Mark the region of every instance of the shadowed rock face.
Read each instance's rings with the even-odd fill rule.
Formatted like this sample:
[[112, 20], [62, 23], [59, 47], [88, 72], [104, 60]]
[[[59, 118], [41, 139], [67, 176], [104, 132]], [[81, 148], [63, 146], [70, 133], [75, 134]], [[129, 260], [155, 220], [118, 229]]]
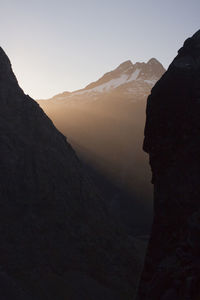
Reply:
[[[1, 284], [5, 281], [5, 299], [10, 299], [11, 294], [13, 299], [66, 299], [74, 300], [79, 299], [77, 295], [81, 295], [82, 299], [87, 299], [87, 294], [96, 299], [120, 299], [120, 295], [125, 299], [133, 296], [136, 284], [139, 267], [133, 242], [110, 220], [94, 187], [84, 173], [82, 166], [75, 153], [64, 137], [55, 127], [36, 102], [22, 92], [12, 71], [10, 61], [0, 47], [0, 242], [0, 256]], [[95, 281], [97, 286], [89, 292], [89, 285]], [[76, 279], [77, 277], [77, 286], [83, 286], [77, 294]], [[102, 293], [109, 296], [101, 297], [97, 295]], [[72, 271], [73, 279], [69, 279]]]
[[141, 279], [138, 295], [138, 300], [167, 300], [200, 299], [200, 242], [199, 238], [200, 230], [200, 146], [200, 30], [192, 38], [187, 39], [167, 71], [152, 90], [147, 102], [147, 115], [145, 131], [144, 150], [149, 153], [154, 185], [154, 220], [143, 272]]

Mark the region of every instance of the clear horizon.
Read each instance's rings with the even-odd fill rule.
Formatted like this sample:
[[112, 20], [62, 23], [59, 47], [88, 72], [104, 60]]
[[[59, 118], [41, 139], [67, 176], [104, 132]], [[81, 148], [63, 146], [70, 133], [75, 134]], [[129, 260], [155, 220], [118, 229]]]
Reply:
[[0, 40], [0, 45], [9, 57], [18, 80], [25, 93], [36, 99], [48, 98], [65, 91], [71, 91], [83, 88], [88, 84], [98, 79], [105, 73], [112, 70], [126, 60], [145, 62], [154, 57], [158, 60], [167, 68], [186, 38], [194, 34], [199, 28], [199, 21], [200, 1], [182, 1], [178, 0], [165, 2], [156, 0], [151, 0], [147, 2], [143, 0], [139, 1], [128, 0], [120, 1], [113, 1], [80, 0], [68, 1], [60, 0], [56, 1], [38, 0], [28, 2], [24, 0], [2, 0], [0, 13], [2, 33]]

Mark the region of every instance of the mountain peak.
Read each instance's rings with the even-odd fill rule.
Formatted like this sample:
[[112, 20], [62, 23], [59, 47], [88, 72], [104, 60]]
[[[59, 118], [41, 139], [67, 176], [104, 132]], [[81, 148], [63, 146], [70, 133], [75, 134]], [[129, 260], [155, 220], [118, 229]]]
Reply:
[[191, 48], [195, 49], [193, 48], [200, 48], [200, 30], [198, 30], [193, 36], [188, 38], [189, 39], [186, 39], [183, 45], [182, 49], [185, 48], [183, 49], [187, 48], [187, 49]]
[[11, 82], [15, 84], [17, 83], [17, 80], [13, 72], [12, 68], [11, 63], [8, 57], [2, 48], [0, 46], [0, 78], [3, 82], [4, 80], [4, 84], [8, 82], [8, 80], [11, 84]]
[[193, 36], [192, 37], [192, 38], [197, 39], [199, 40], [200, 38], [200, 29], [196, 32], [195, 32]]
[[128, 60], [120, 64], [117, 68], [117, 70], [125, 70], [131, 67], [133, 67], [133, 62], [132, 64], [131, 60]]
[[0, 46], [0, 70], [1, 72], [5, 70], [5, 68], [11, 67], [11, 65], [10, 61], [8, 57], [2, 48]]
[[0, 48], [0, 59], [3, 57], [7, 57], [8, 60], [8, 58], [6, 54], [2, 48], [1, 46]]
[[154, 65], [159, 64], [160, 66], [160, 63], [156, 58], [152, 58], [146, 63], [150, 65]]

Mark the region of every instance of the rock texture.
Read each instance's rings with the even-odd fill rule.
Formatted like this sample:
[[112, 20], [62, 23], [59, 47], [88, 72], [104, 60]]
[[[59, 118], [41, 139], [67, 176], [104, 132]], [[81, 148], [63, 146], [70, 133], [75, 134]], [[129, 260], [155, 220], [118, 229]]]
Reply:
[[144, 150], [149, 153], [154, 185], [154, 220], [143, 272], [141, 279], [138, 295], [138, 300], [195, 300], [200, 299], [200, 206], [199, 198], [200, 194], [200, 76], [200, 30], [194, 35], [187, 39], [167, 71], [152, 90], [147, 102], [147, 115], [145, 131]]
[[[23, 93], [12, 71], [10, 62], [4, 51], [0, 47], [0, 242], [0, 278], [1, 284], [5, 281], [5, 299], [57, 299], [68, 299], [73, 300], [80, 299], [128, 299], [133, 296], [140, 268], [134, 244], [119, 227], [110, 220], [99, 196], [91, 182], [85, 175], [82, 165], [65, 137], [56, 129], [51, 121], [35, 101]], [[69, 276], [73, 272], [73, 279]], [[91, 286], [96, 282], [95, 288]], [[79, 294], [77, 289], [82, 289]], [[77, 287], [75, 287], [77, 277]]]

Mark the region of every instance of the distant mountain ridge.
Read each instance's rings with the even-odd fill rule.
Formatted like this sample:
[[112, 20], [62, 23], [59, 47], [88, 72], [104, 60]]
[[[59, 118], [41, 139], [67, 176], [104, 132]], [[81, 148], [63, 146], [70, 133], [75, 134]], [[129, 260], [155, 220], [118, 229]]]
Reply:
[[116, 92], [129, 98], [132, 98], [133, 96], [138, 97], [147, 97], [151, 89], [158, 80], [163, 74], [165, 70], [161, 63], [155, 58], [151, 58], [147, 63], [141, 62], [137, 62], [134, 64], [129, 60], [122, 63], [115, 69], [111, 71], [104, 74], [101, 78], [96, 81], [89, 84], [83, 89], [78, 90], [73, 92], [66, 92], [56, 95], [49, 100], [72, 101], [83, 100], [83, 97], [87, 97], [87, 100], [97, 100], [101, 98], [103, 94], [108, 94]]

